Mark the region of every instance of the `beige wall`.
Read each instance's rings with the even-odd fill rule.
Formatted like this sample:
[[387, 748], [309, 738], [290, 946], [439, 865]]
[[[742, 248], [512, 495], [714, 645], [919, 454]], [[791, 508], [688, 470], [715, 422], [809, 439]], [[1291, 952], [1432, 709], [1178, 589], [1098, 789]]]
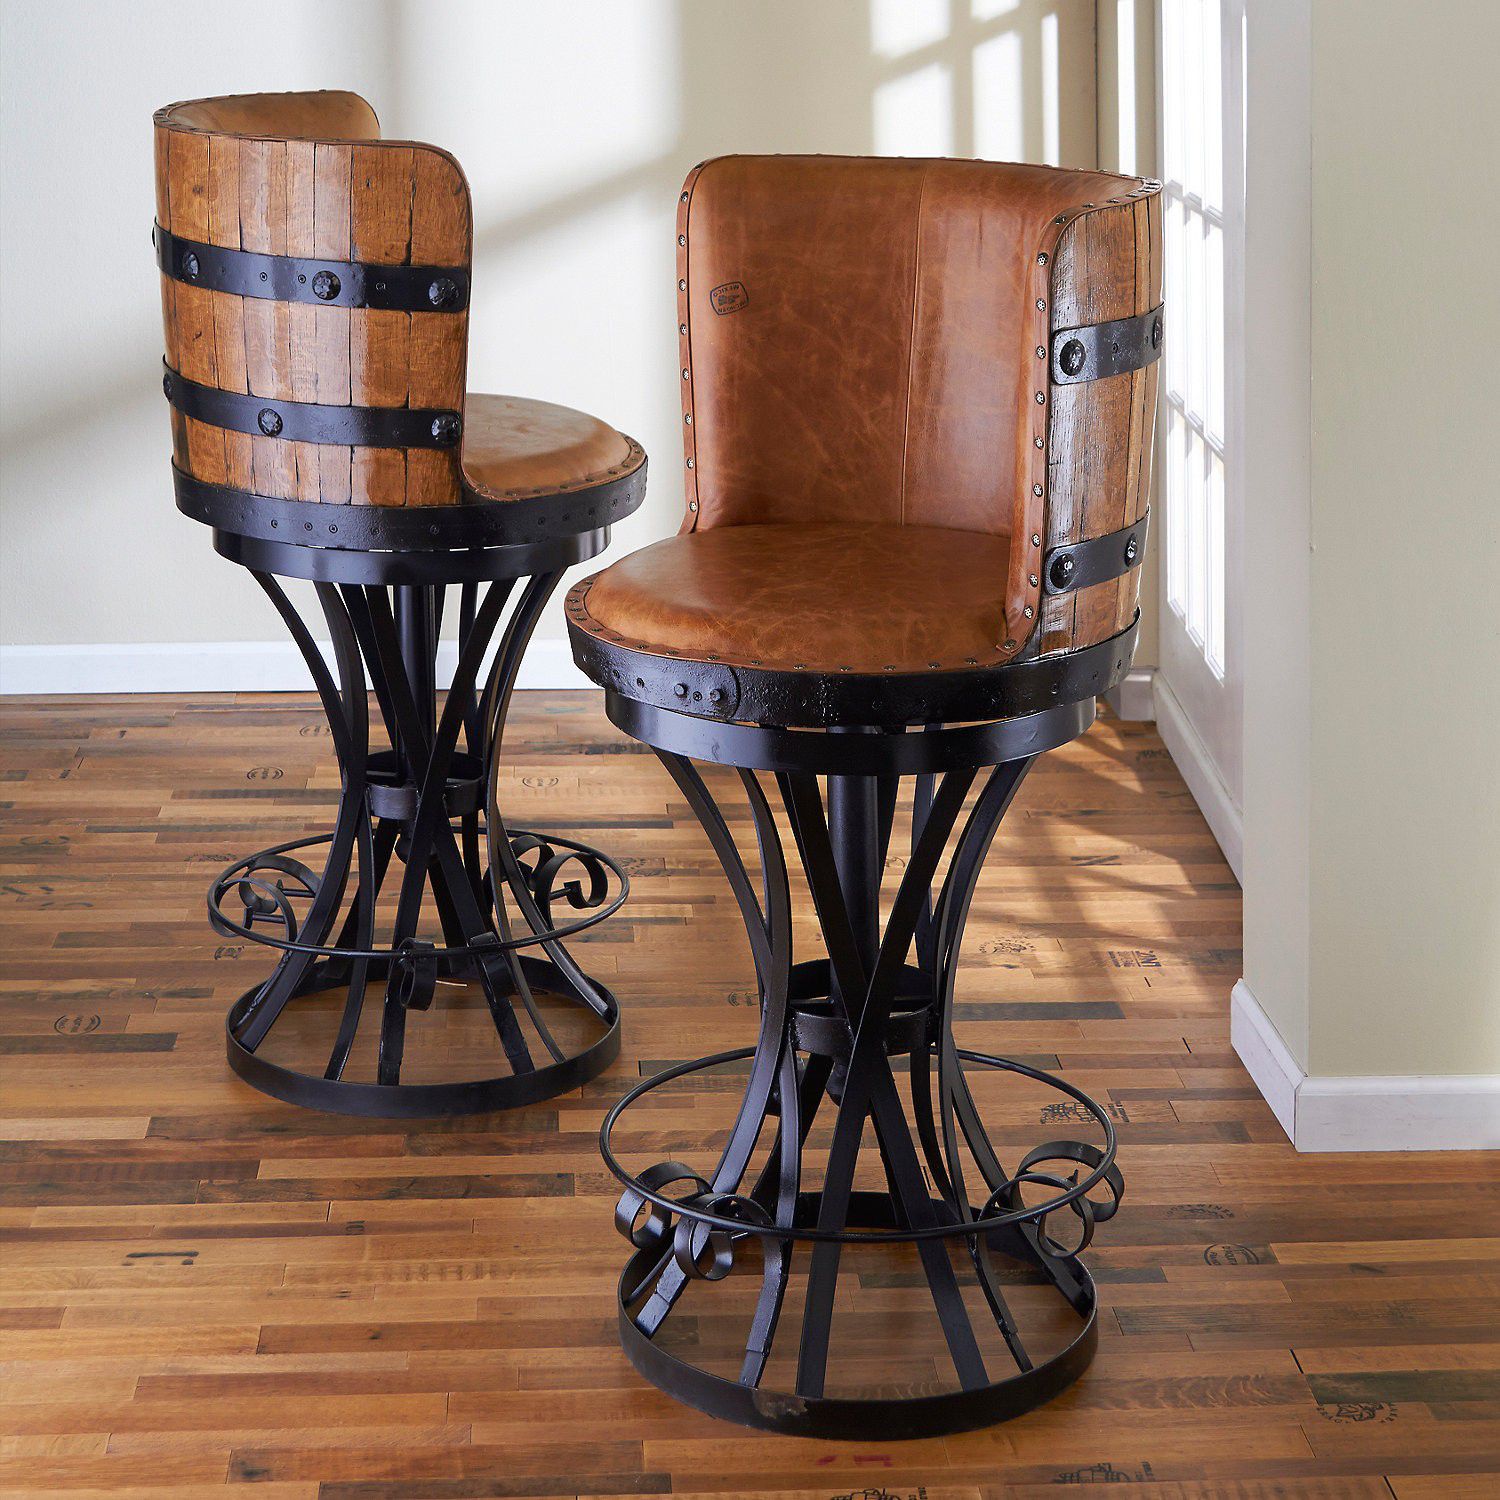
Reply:
[[[0, 640], [6, 643], [220, 642], [280, 639], [280, 626], [249, 578], [212, 554], [207, 535], [172, 509], [166, 417], [159, 386], [159, 305], [148, 240], [151, 206], [150, 111], [171, 99], [238, 90], [349, 86], [369, 96], [389, 133], [433, 140], [455, 150], [471, 175], [477, 212], [471, 385], [552, 399], [594, 411], [641, 439], [654, 461], [646, 509], [617, 530], [616, 553], [674, 530], [681, 505], [671, 227], [677, 186], [694, 161], [725, 151], [951, 153], [1095, 163], [1094, 0], [755, 0], [574, 0], [551, 6], [528, 0], [170, 0], [6, 0], [0, 7], [0, 107], [3, 111], [3, 487]], [[562, 637], [556, 610], [540, 635]]]
[[1361, 5], [1312, 5], [1311, 340], [1311, 890], [1309, 1071], [1324, 1074], [1500, 1073], [1500, 475], [1494, 455], [1500, 384], [1489, 352], [1500, 346], [1496, 164], [1500, 156], [1500, 104], [1493, 73], [1500, 50], [1500, 7], [1487, 0], [1362, 0]]

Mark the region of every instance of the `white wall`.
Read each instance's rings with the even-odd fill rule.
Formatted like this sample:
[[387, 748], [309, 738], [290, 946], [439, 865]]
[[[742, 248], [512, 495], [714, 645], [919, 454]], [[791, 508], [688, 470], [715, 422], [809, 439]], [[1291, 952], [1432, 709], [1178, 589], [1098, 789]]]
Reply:
[[[386, 133], [435, 141], [455, 151], [471, 176], [477, 218], [470, 385], [555, 400], [594, 412], [641, 439], [654, 463], [646, 508], [616, 530], [615, 555], [674, 530], [681, 506], [673, 280], [675, 190], [696, 160], [731, 150], [982, 154], [1094, 164], [1094, 0], [756, 0], [573, 0], [549, 6], [530, 0], [146, 0], [6, 0], [0, 8], [0, 212], [3, 216], [3, 467], [0, 642], [63, 648], [51, 658], [8, 656], [10, 686], [46, 687], [91, 664], [158, 685], [228, 685], [229, 659], [173, 660], [165, 680], [151, 653], [78, 654], [73, 645], [280, 641], [281, 628], [251, 580], [212, 553], [207, 532], [176, 514], [171, 497], [167, 419], [159, 385], [159, 300], [148, 235], [153, 200], [150, 113], [166, 101], [214, 93], [328, 86], [356, 88], [375, 104]], [[539, 631], [539, 659], [563, 663], [561, 615], [555, 608]], [[291, 653], [276, 657], [300, 684]]]
[[1302, 1148], [1500, 1145], [1500, 488], [1493, 457], [1498, 380], [1481, 353], [1500, 342], [1494, 259], [1500, 219], [1494, 192], [1500, 113], [1491, 73], [1500, 48], [1500, 9], [1487, 0], [1365, 0], [1358, 8], [1309, 0], [1273, 0], [1250, 7], [1247, 331], [1245, 977], [1235, 996], [1235, 1045]]

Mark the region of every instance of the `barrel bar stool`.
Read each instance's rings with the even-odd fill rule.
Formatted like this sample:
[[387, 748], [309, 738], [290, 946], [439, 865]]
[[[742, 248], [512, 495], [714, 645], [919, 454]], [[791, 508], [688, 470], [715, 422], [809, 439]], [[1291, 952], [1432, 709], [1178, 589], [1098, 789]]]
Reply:
[[[1070, 1083], [1020, 1061], [959, 1048], [950, 1025], [964, 923], [987, 850], [1030, 765], [1092, 723], [1096, 696], [1122, 679], [1134, 650], [1162, 331], [1159, 185], [1112, 175], [983, 162], [730, 156], [696, 168], [679, 197], [677, 284], [687, 512], [680, 534], [629, 556], [572, 589], [566, 608], [575, 659], [605, 690], [610, 720], [659, 755], [721, 859], [749, 935], [761, 1002], [757, 1044], [672, 1067], [632, 1089], [608, 1112], [601, 1139], [608, 1167], [625, 1185], [616, 1223], [635, 1249], [619, 1283], [619, 1329], [630, 1360], [663, 1390], [718, 1416], [791, 1434], [882, 1439], [948, 1432], [1011, 1417], [1052, 1397], [1085, 1369], [1098, 1341], [1094, 1284], [1078, 1256], [1124, 1192], [1108, 1112]], [[898, 1395], [857, 1382], [829, 1393], [836, 1291], [847, 1246], [914, 1245], [953, 1376]], [[726, 1065], [749, 1071], [718, 1160], [626, 1169], [630, 1109], [665, 1084]], [[1098, 1141], [1043, 1140], [1008, 1164], [984, 1132], [970, 1081], [977, 1069], [1033, 1080], [1062, 1098], [1043, 1117], [1082, 1118]], [[748, 1242], [758, 1242], [738, 1367], [713, 1368], [702, 1317]], [[794, 959], [788, 868], [765, 774], [779, 794], [814, 903], [825, 956]], [[1018, 1275], [1060, 1292], [1070, 1341], [1040, 1354], [1006, 1296]], [[694, 760], [737, 769], [758, 843], [759, 888]], [[911, 844], [881, 920], [883, 871], [903, 777], [913, 778]], [[883, 1192], [854, 1185], [861, 1155], [870, 1156]], [[833, 1124], [825, 1150], [808, 1144], [819, 1108]], [[686, 1289], [697, 1320], [674, 1326]], [[910, 1071], [903, 1105], [893, 1059]]]
[[[502, 731], [519, 664], [542, 607], [569, 565], [595, 556], [644, 495], [645, 457], [637, 443], [590, 416], [548, 403], [465, 392], [473, 219], [467, 182], [453, 157], [427, 144], [381, 140], [374, 110], [353, 93], [315, 92], [211, 98], [168, 106], [155, 114], [156, 254], [161, 274], [176, 497], [180, 511], [212, 528], [216, 551], [248, 569], [277, 609], [314, 678], [338, 760], [342, 790], [332, 834], [282, 843], [234, 861], [210, 886], [209, 916], [217, 932], [278, 951], [276, 970], [233, 1004], [227, 1019], [227, 1058], [245, 1081], [282, 1100], [355, 1115], [426, 1116], [499, 1109], [551, 1097], [597, 1075], [619, 1053], [618, 1003], [570, 957], [563, 940], [619, 908], [627, 881], [614, 860], [572, 839], [508, 828], [497, 803]], [[479, 985], [494, 1060], [481, 1059], [482, 1078], [402, 1081], [409, 1012], [431, 1009], [439, 984]], [[331, 1047], [309, 1064], [267, 1057], [266, 1039], [301, 997], [330, 996]], [[437, 640], [449, 587], [457, 588], [458, 665], [439, 713]], [[278, 578], [310, 579], [333, 646], [331, 667]], [[567, 1051], [546, 1022], [543, 994], [578, 1009], [591, 1041]], [[367, 674], [389, 746], [371, 739]], [[419, 928], [429, 894], [442, 934], [436, 942]], [[371, 985], [383, 986], [377, 1019], [360, 1030]], [[394, 898], [392, 917], [376, 914], [382, 891]]]

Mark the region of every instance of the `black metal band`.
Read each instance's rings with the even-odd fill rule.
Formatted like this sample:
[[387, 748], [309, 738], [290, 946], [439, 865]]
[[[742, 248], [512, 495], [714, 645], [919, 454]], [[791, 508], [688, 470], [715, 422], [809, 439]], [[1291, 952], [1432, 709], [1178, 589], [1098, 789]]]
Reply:
[[1127, 373], [1147, 367], [1160, 357], [1163, 338], [1163, 305], [1133, 317], [1064, 329], [1053, 333], [1051, 343], [1051, 379], [1054, 384], [1067, 385]]
[[468, 268], [378, 264], [267, 254], [228, 248], [180, 238], [156, 223], [152, 232], [158, 264], [164, 274], [185, 284], [239, 296], [336, 307], [415, 312], [461, 312], [468, 306], [470, 283]]
[[860, 723], [905, 724], [953, 723], [1028, 714], [1063, 703], [1091, 700], [1117, 683], [1131, 664], [1139, 619], [1115, 636], [1088, 647], [1000, 665], [937, 671], [866, 674], [761, 669], [658, 655], [599, 638], [573, 606], [576, 595], [569, 601], [567, 621], [575, 661], [591, 679], [614, 694], [691, 717], [798, 728]]
[[1050, 595], [1062, 594], [1118, 578], [1140, 565], [1144, 557], [1149, 516], [1149, 510], [1131, 526], [1105, 535], [1057, 547], [1048, 554], [1044, 572], [1044, 591]]
[[458, 443], [463, 428], [460, 413], [449, 410], [326, 405], [268, 398], [201, 385], [172, 370], [164, 361], [163, 391], [173, 406], [187, 417], [222, 429], [298, 442], [352, 447], [450, 449]]
[[[643, 500], [646, 470], [644, 461], [632, 472], [586, 490], [500, 502], [472, 501], [459, 505], [420, 507], [324, 504], [275, 498], [200, 481], [173, 465], [177, 507], [185, 515], [221, 531], [264, 541], [351, 552], [449, 553], [457, 549], [531, 548], [544, 543], [591, 537], [633, 512]], [[568, 558], [568, 564], [594, 554], [595, 546]]]

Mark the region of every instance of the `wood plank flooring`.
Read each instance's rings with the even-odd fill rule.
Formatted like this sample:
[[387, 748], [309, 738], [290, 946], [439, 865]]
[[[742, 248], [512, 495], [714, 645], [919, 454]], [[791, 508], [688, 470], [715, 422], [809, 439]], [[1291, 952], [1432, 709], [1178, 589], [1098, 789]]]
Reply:
[[[608, 727], [590, 694], [520, 694], [507, 741], [506, 807], [520, 825], [577, 834], [626, 858], [636, 887], [626, 910], [574, 949], [625, 1004], [625, 1054], [605, 1078], [576, 1095], [512, 1115], [436, 1124], [351, 1121], [274, 1104], [237, 1082], [222, 1060], [222, 1011], [269, 966], [264, 952], [214, 938], [204, 919], [204, 884], [233, 855], [326, 827], [337, 783], [330, 742], [311, 696], [10, 699], [2, 709], [0, 1225], [0, 1492], [193, 1500], [242, 1485], [259, 1500], [661, 1495], [826, 1500], [1017, 1500], [1102, 1482], [1143, 1500], [1425, 1500], [1500, 1496], [1500, 1163], [1479, 1155], [1296, 1156], [1227, 1044], [1228, 990], [1239, 972], [1239, 892], [1154, 731], [1108, 719], [1032, 773], [992, 854], [968, 931], [959, 1016], [969, 1046], [1042, 1060], [1109, 1103], [1120, 1133], [1127, 1199], [1090, 1251], [1103, 1305], [1101, 1353], [1086, 1378], [1046, 1409], [984, 1432], [911, 1444], [834, 1444], [776, 1438], [720, 1424], [673, 1403], [639, 1379], [615, 1347], [612, 1288], [624, 1256], [594, 1138], [603, 1112], [628, 1083], [663, 1063], [754, 1040], [753, 975], [733, 905], [706, 842], [662, 769]], [[711, 1151], [725, 1091], [658, 1095], [625, 1142], [635, 1162]], [[900, 1273], [861, 1279], [841, 1320], [873, 1362], [903, 1357]], [[991, 1092], [1006, 1143], [1047, 1139], [1043, 1103]], [[436, 1032], [431, 1066], [463, 1059], [460, 1032]]]

